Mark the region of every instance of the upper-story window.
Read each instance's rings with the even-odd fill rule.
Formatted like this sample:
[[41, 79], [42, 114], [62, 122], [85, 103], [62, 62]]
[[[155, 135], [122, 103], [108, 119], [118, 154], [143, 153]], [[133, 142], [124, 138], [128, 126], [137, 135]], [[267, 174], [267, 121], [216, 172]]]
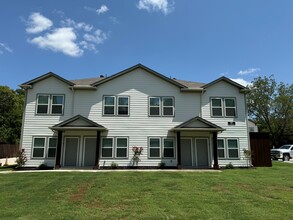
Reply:
[[149, 116], [174, 116], [174, 97], [149, 97]]
[[212, 116], [217, 117], [236, 117], [236, 99], [234, 98], [212, 98], [211, 101], [211, 110]]
[[103, 115], [115, 116], [128, 116], [129, 114], [129, 97], [127, 96], [104, 96], [103, 107]]
[[36, 113], [38, 114], [57, 115], [63, 114], [64, 108], [64, 95], [43, 94], [39, 94], [37, 97], [37, 106]]

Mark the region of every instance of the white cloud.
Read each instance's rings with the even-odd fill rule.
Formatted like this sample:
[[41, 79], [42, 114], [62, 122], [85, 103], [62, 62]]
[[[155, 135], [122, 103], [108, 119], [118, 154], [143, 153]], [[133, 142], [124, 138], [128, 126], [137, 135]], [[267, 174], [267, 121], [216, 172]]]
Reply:
[[36, 37], [28, 41], [30, 42], [37, 45], [39, 48], [53, 50], [51, 51], [57, 52], [61, 52], [65, 54], [70, 56], [77, 57], [82, 55], [84, 51], [80, 49], [76, 42], [77, 37], [72, 27], [68, 27], [66, 28], [58, 28], [54, 29], [51, 33], [48, 33], [43, 36]]
[[74, 27], [75, 29], [79, 29], [83, 30], [87, 32], [90, 32], [93, 28], [93, 26], [89, 24], [87, 24], [83, 22], [76, 22], [73, 20], [68, 18], [66, 19], [61, 21], [61, 25], [64, 27]]
[[13, 51], [10, 47], [3, 43], [0, 43], [0, 54], [3, 54], [5, 50], [6, 51], [10, 53], [13, 53]]
[[89, 34], [87, 33], [83, 35], [85, 36], [83, 36], [86, 41], [95, 43], [96, 44], [101, 44], [108, 38], [106, 34], [99, 29], [97, 29], [93, 34]]
[[80, 44], [82, 48], [87, 50], [92, 51], [95, 53], [99, 52], [98, 51], [96, 48], [95, 44], [87, 42], [88, 41], [82, 41], [78, 44]]
[[103, 5], [98, 9], [96, 11], [99, 15], [107, 12], [108, 10], [109, 12], [109, 8], [105, 5]]
[[137, 3], [137, 8], [141, 10], [147, 10], [148, 12], [159, 11], [160, 11], [166, 15], [172, 11], [173, 9], [173, 4], [171, 4], [167, 1], [169, 0], [139, 0], [138, 5]]
[[[53, 22], [47, 18], [46, 18], [38, 12], [30, 14], [29, 21], [30, 26], [26, 29], [27, 33], [34, 33], [39, 35], [33, 37], [29, 37], [28, 42], [37, 46], [42, 49], [50, 50], [56, 52], [60, 52], [66, 55], [74, 57], [79, 57], [83, 55], [85, 51], [91, 51], [97, 53], [97, 45], [104, 43], [105, 40], [108, 39], [108, 35], [101, 30], [96, 28], [92, 25], [84, 22], [77, 22], [72, 19], [68, 18], [64, 18], [65, 14], [62, 14], [59, 27], [53, 26]], [[0, 53], [3, 53], [2, 47], [6, 46], [4, 45], [0, 45]], [[40, 22], [43, 21], [51, 21], [45, 25], [46, 22]], [[9, 51], [8, 47], [5, 49]], [[57, 13], [56, 11], [52, 13]]]
[[244, 86], [248, 86], [251, 85], [251, 82], [245, 80], [241, 78], [237, 78], [233, 79], [232, 78], [230, 79]]
[[245, 75], [254, 73], [260, 71], [260, 68], [249, 68], [251, 69], [241, 70], [236, 74], [241, 75]]
[[36, 13], [32, 13], [29, 17], [29, 19], [27, 22], [28, 27], [26, 28], [26, 32], [29, 33], [34, 34], [39, 33], [48, 29], [53, 25], [53, 22], [49, 19], [45, 17], [38, 12], [34, 12]]

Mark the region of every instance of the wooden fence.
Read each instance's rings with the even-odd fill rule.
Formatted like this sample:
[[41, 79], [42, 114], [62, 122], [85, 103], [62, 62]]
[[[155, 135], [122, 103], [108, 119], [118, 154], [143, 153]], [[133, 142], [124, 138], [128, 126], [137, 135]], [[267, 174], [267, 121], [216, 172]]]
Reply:
[[19, 150], [19, 145], [13, 144], [0, 144], [0, 158], [4, 158], [8, 157], [8, 158], [12, 157], [16, 157]]
[[252, 165], [255, 167], [271, 167], [272, 165], [270, 151], [270, 143], [269, 134], [267, 133], [261, 133], [255, 132], [257, 133], [251, 132], [250, 135], [250, 143], [252, 155]]

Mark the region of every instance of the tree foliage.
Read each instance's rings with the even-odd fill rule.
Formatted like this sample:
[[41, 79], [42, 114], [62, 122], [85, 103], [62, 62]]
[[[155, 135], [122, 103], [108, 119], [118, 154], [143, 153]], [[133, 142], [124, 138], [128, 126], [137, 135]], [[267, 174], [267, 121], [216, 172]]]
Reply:
[[271, 141], [273, 146], [279, 146], [289, 140], [293, 140], [293, 84], [277, 83], [273, 76], [261, 78], [262, 77], [255, 78], [250, 87], [251, 91], [248, 95], [248, 108], [249, 116], [256, 122], [259, 127], [260, 131], [269, 132], [271, 137]]
[[12, 144], [19, 143], [21, 130], [22, 120], [23, 109], [24, 97], [24, 91], [21, 89], [13, 90], [6, 86], [0, 86], [0, 143], [8, 143]]

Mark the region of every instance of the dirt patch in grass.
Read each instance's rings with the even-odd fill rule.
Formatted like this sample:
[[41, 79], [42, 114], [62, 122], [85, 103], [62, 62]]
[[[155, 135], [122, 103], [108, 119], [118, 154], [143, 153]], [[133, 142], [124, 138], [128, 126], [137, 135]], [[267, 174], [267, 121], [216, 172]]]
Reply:
[[70, 201], [75, 202], [80, 202], [84, 200], [85, 196], [88, 191], [92, 186], [94, 184], [90, 183], [84, 183], [86, 184], [79, 185], [78, 184], [77, 189], [75, 193], [74, 193], [69, 197]]
[[228, 188], [221, 184], [219, 184], [214, 186], [211, 188], [211, 189], [216, 192], [222, 192], [226, 193], [230, 192]]

